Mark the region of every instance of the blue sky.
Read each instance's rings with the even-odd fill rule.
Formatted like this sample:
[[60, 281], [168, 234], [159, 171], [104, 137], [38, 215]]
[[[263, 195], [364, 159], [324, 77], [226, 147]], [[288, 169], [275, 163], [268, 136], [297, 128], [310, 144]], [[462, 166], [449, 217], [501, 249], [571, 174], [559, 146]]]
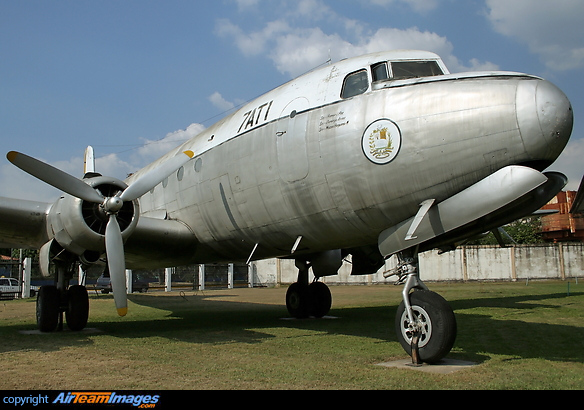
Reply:
[[[34, 156], [81, 177], [84, 147], [94, 145], [98, 171], [121, 179], [216, 121], [229, 110], [332, 58], [336, 60], [368, 52], [399, 48], [425, 49], [439, 53], [452, 72], [491, 69], [526, 72], [547, 78], [563, 89], [573, 103], [576, 119], [571, 143], [563, 156], [551, 167], [570, 176], [570, 189], [576, 189], [584, 172], [584, 128], [581, 124], [584, 111], [584, 2], [580, 0], [222, 0], [207, 1], [161, 0], [3, 0], [0, 4], [0, 139], [3, 151], [16, 150]], [[0, 184], [3, 196], [50, 201], [59, 194], [10, 165], [2, 153], [0, 160]]]

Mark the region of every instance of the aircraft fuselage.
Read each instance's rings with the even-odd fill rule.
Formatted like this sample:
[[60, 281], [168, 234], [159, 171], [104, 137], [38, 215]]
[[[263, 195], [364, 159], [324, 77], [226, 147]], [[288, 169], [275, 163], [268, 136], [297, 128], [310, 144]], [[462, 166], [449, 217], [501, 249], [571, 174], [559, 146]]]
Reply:
[[[421, 78], [374, 81], [370, 70], [377, 62], [394, 60], [397, 55], [379, 53], [338, 63], [307, 74], [264, 95], [200, 134], [160, 160], [185, 150], [192, 150], [196, 157], [140, 199], [142, 216], [159, 217], [164, 210], [167, 218], [180, 220], [191, 228], [195, 237], [189, 261], [246, 260], [255, 248], [253, 259], [289, 255], [298, 237], [302, 236], [296, 252], [315, 252], [331, 249], [343, 249], [375, 243], [381, 231], [414, 215], [422, 201], [432, 198], [439, 202], [459, 192], [499, 169], [511, 164], [526, 164], [542, 170], [554, 161], [567, 143], [570, 131], [553, 134], [544, 127], [546, 111], [557, 123], [556, 112], [549, 114], [549, 109], [568, 111], [569, 103], [562, 92], [540, 78], [509, 72], [447, 74]], [[367, 90], [343, 99], [341, 93], [348, 75], [363, 70], [367, 73]], [[416, 59], [434, 58], [443, 67], [437, 56], [425, 55]]]

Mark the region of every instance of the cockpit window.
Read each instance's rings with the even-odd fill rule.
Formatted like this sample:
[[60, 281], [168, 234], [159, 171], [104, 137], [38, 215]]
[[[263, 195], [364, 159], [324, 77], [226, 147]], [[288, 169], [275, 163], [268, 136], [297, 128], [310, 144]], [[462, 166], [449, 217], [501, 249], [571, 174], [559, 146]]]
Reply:
[[401, 79], [423, 77], [442, 75], [443, 73], [436, 61], [405, 61], [401, 62], [391, 62], [392, 70], [392, 79]]
[[368, 76], [366, 70], [361, 70], [350, 74], [345, 78], [341, 94], [341, 98], [349, 98], [366, 92], [369, 87], [369, 81]]
[[388, 73], [387, 64], [386, 62], [382, 62], [371, 66], [372, 72], [373, 82], [387, 80], [389, 77]]

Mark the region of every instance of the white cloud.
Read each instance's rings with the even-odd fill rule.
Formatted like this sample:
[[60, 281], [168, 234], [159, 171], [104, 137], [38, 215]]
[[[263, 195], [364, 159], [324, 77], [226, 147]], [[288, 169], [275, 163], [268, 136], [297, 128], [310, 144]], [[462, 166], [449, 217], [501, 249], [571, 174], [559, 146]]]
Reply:
[[178, 130], [167, 134], [164, 138], [157, 140], [144, 140], [144, 144], [138, 149], [136, 154], [133, 157], [133, 163], [138, 164], [140, 169], [144, 166], [158, 158], [205, 130], [205, 125], [194, 123], [184, 130]]
[[247, 34], [238, 26], [225, 19], [219, 19], [216, 25], [215, 32], [220, 36], [233, 38], [237, 47], [245, 56], [252, 57], [263, 53], [269, 40], [289, 30], [290, 29], [287, 23], [281, 20], [274, 21], [267, 24], [264, 29], [258, 32]]
[[[470, 65], [469, 67], [461, 66], [461, 69], [458, 71], [495, 71], [500, 69], [501, 68], [497, 65], [493, 63], [489, 62], [482, 62], [479, 60], [475, 58], [474, 58], [469, 61]], [[451, 69], [452, 72], [456, 71], [453, 69]]]
[[416, 27], [403, 30], [394, 28], [381, 28], [371, 36], [363, 40], [364, 44], [360, 47], [356, 47], [357, 55], [361, 53], [367, 53], [395, 49], [416, 49], [430, 51], [439, 55], [443, 60], [451, 72], [497, 70], [498, 66], [489, 62], [482, 62], [476, 59], [470, 60], [468, 65], [460, 61], [454, 54], [454, 47], [450, 41], [445, 37], [429, 31], [421, 31]]
[[331, 9], [319, 0], [302, 0], [297, 2], [298, 7], [296, 13], [304, 18], [309, 18], [314, 20], [318, 20], [330, 15], [331, 15]]
[[429, 31], [421, 31], [415, 27], [403, 30], [395, 28], [382, 28], [371, 34], [361, 34], [364, 30], [358, 22], [345, 21], [345, 27], [350, 26], [353, 31], [354, 40], [350, 41], [337, 33], [328, 34], [318, 27], [291, 27], [286, 23], [278, 21], [268, 23], [264, 29], [253, 33], [245, 33], [241, 28], [226, 20], [221, 20], [218, 24], [218, 32], [224, 36], [232, 37], [236, 45], [243, 54], [249, 56], [265, 52], [280, 72], [294, 78], [326, 62], [330, 57], [333, 61], [373, 52], [395, 49], [421, 49], [435, 52], [442, 57], [451, 72], [474, 70], [493, 70], [499, 68], [494, 64], [473, 59], [467, 65], [454, 56], [452, 43], [445, 37]]
[[338, 60], [340, 55], [353, 54], [353, 46], [336, 34], [327, 35], [319, 28], [311, 28], [309, 29], [300, 29], [292, 30], [288, 33], [277, 38], [274, 46], [268, 55], [278, 70], [282, 73], [288, 74], [291, 78], [302, 74], [327, 61], [330, 53], [333, 60]]
[[537, 54], [547, 67], [552, 70], [561, 71], [584, 67], [584, 46], [582, 40], [584, 36], [584, 2], [580, 0], [557, 0], [553, 1], [543, 0], [487, 0], [488, 18], [497, 32], [513, 38], [527, 45], [532, 53]]
[[[441, 56], [451, 72], [493, 70], [499, 69], [497, 65], [473, 59], [466, 63], [459, 60], [453, 53], [453, 45], [446, 37], [427, 31], [422, 31], [415, 27], [404, 29], [384, 27], [372, 31], [366, 22], [351, 19], [339, 14], [320, 0], [302, 0], [298, 2], [283, 2], [281, 16], [278, 20], [267, 22], [262, 29], [247, 32], [238, 25], [227, 19], [217, 20], [215, 32], [218, 36], [231, 39], [243, 55], [250, 57], [265, 56], [272, 60], [278, 71], [291, 77], [296, 77], [328, 61], [329, 57], [334, 61], [367, 53], [395, 49], [421, 49], [435, 52]], [[416, 11], [427, 12], [438, 7], [438, 0], [365, 0], [375, 5], [389, 6], [398, 2], [407, 3]]]
[[216, 107], [222, 110], [226, 111], [231, 109], [235, 107], [235, 103], [225, 100], [223, 97], [219, 92], [215, 92], [208, 98], [211, 103]]
[[118, 154], [112, 153], [95, 159], [95, 171], [105, 176], [112, 176], [121, 180], [123, 180], [131, 173], [136, 171], [136, 166], [120, 158]]

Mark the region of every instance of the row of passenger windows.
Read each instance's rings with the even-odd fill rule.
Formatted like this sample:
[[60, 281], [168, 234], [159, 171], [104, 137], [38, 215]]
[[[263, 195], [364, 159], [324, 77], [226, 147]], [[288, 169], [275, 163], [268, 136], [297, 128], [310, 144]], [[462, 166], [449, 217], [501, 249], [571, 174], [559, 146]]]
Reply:
[[[371, 77], [373, 82], [392, 79], [393, 80], [441, 75], [444, 74], [436, 61], [404, 61], [402, 62], [383, 62], [375, 64], [371, 66]], [[367, 91], [369, 87], [369, 78], [367, 70], [363, 69], [348, 75], [345, 79], [341, 94], [341, 98], [349, 98], [363, 93]]]
[[[180, 167], [176, 172], [176, 176], [178, 181], [182, 181], [184, 177], [185, 173], [185, 169], [184, 167]], [[202, 157], [201, 159], [200, 157], [195, 160], [194, 165], [194, 169], [197, 173], [201, 171], [202, 165]], [[169, 178], [169, 176], [162, 181], [162, 187], [165, 188], [168, 186]], [[153, 193], [156, 187], [155, 187], [151, 189], [150, 193]]]

